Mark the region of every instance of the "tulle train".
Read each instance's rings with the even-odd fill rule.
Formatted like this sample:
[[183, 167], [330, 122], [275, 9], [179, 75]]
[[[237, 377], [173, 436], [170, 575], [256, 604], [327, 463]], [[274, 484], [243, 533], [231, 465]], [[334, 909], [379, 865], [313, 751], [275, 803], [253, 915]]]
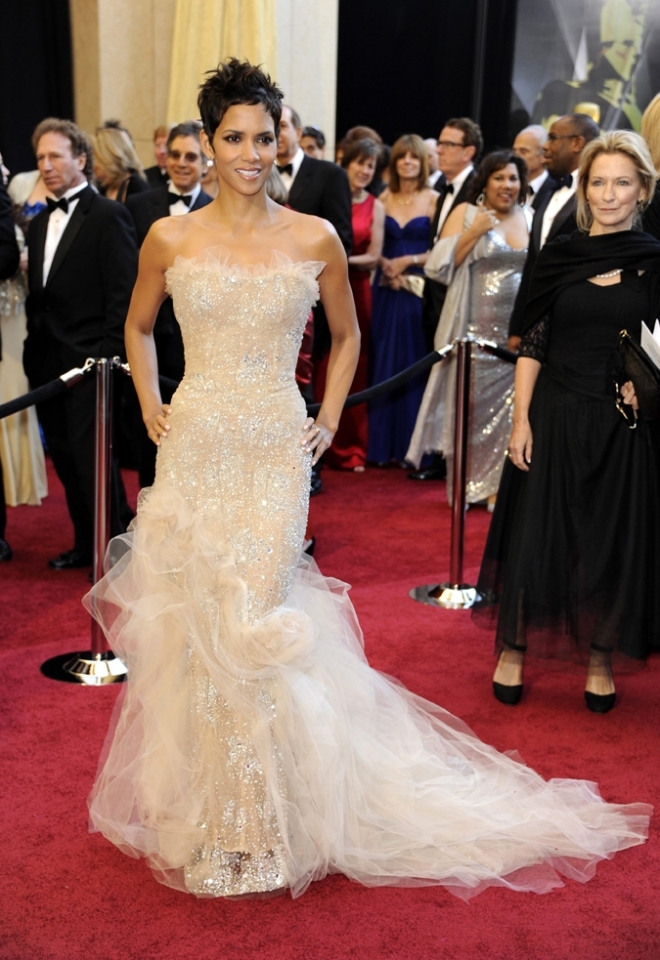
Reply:
[[156, 497], [143, 498], [137, 528], [110, 544], [114, 566], [85, 599], [89, 610], [102, 621], [112, 648], [128, 663], [130, 679], [120, 699], [90, 803], [93, 826], [126, 853], [147, 858], [158, 879], [169, 885], [205, 897], [288, 888], [295, 897], [313, 880], [335, 871], [367, 885], [441, 883], [465, 899], [492, 883], [541, 893], [561, 884], [560, 874], [585, 882], [598, 861], [645, 840], [651, 808], [643, 803], [621, 806], [602, 802], [595, 784], [581, 780], [544, 780], [517, 759], [480, 742], [461, 721], [370, 668], [365, 660], [360, 629], [344, 583], [323, 577], [312, 560], [302, 559], [287, 602], [257, 623], [249, 622], [246, 585], [237, 574], [231, 547], [222, 547], [221, 532], [203, 522], [174, 488], [161, 483]]

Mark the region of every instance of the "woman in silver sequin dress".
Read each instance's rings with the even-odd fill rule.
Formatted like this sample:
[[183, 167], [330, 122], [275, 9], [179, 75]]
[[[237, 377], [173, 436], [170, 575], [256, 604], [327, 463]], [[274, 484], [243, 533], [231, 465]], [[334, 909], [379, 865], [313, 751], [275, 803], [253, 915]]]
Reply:
[[[364, 657], [361, 633], [344, 584], [324, 578], [311, 560], [302, 556], [311, 464], [330, 443], [355, 369], [359, 345], [345, 254], [330, 224], [280, 207], [266, 197], [266, 178], [275, 159], [281, 94], [258, 69], [230, 60], [202, 88], [200, 108], [218, 172], [219, 194], [212, 204], [185, 217], [157, 221], [146, 240], [127, 324], [127, 348], [149, 435], [160, 445], [154, 486], [143, 492], [131, 531], [111, 544], [109, 556], [118, 560], [86, 598], [129, 670], [128, 684], [90, 801], [92, 823], [129, 855], [146, 857], [160, 881], [198, 896], [233, 896], [289, 889], [294, 897], [331, 871], [368, 884], [442, 883], [465, 897], [494, 882], [515, 889], [546, 891], [560, 883], [558, 871], [587, 879], [596, 861], [645, 840], [650, 808], [644, 805], [614, 806], [603, 802], [592, 783], [564, 780], [543, 781], [535, 772], [479, 741], [460, 721], [372, 670]], [[316, 423], [308, 418], [294, 378], [299, 345], [309, 311], [320, 293], [333, 337], [326, 392]], [[154, 317], [169, 289], [186, 346], [186, 374], [170, 405], [161, 409], [152, 333]]]
[[[436, 334], [435, 345], [438, 349], [455, 338], [470, 335], [504, 343], [507, 338], [509, 320], [526, 257], [531, 216], [520, 204], [526, 194], [526, 172], [524, 162], [509, 151], [498, 151], [484, 158], [471, 187], [471, 197], [477, 202], [460, 204], [450, 215], [427, 263], [426, 272], [431, 278], [447, 284], [449, 289]], [[470, 504], [494, 498], [498, 487], [511, 427], [514, 366], [475, 348], [472, 363], [466, 499]], [[434, 367], [428, 381], [407, 458], [418, 466], [425, 453], [442, 452], [448, 462], [448, 495], [451, 501], [453, 446], [455, 379], [455, 358], [451, 357]]]

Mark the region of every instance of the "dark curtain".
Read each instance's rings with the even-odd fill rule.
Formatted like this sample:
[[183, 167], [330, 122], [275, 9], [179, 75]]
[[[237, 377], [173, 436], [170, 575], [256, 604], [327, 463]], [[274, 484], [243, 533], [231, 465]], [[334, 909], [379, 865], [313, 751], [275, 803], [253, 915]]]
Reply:
[[12, 173], [36, 168], [31, 143], [31, 135], [35, 126], [48, 115], [74, 120], [71, 35], [68, 0], [2, 0], [2, 28], [0, 32], [0, 149], [7, 165]]
[[[372, 0], [339, 0], [339, 21], [337, 108], [337, 139], [353, 125], [365, 124], [375, 127], [390, 145], [402, 133], [416, 132], [423, 137], [436, 137], [446, 119], [457, 116], [472, 116], [474, 99], [474, 67], [478, 20], [484, 5], [482, 0]], [[489, 0], [487, 6], [481, 110], [478, 118], [483, 130], [487, 148], [507, 144], [515, 36], [516, 0]]]

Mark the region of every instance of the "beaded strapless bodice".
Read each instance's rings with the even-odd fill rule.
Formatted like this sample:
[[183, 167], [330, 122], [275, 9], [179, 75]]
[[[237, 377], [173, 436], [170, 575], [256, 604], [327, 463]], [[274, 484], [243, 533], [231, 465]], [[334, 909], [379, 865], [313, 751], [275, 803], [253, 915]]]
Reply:
[[167, 274], [167, 288], [173, 299], [175, 313], [181, 328], [185, 347], [186, 373], [184, 384], [189, 387], [192, 381], [200, 381], [210, 389], [221, 386], [224, 395], [234, 391], [244, 395], [271, 391], [284, 383], [294, 388], [294, 373], [302, 335], [309, 311], [318, 298], [317, 277], [324, 265], [316, 262], [295, 263], [283, 254], [274, 251], [270, 265], [231, 265], [229, 251], [222, 247], [213, 247], [191, 260], [178, 256]]
[[178, 257], [167, 273], [167, 284], [184, 340], [186, 373], [171, 402], [170, 433], [158, 452], [155, 489], [159, 495], [142, 504], [141, 511], [176, 490], [216, 542], [220, 537], [232, 551], [238, 571], [249, 585], [247, 601], [249, 617], [256, 620], [285, 600], [300, 553], [306, 521], [310, 459], [300, 445], [306, 408], [295, 381], [295, 368], [302, 335], [310, 309], [319, 296], [317, 277], [324, 265], [312, 262], [297, 263], [274, 251], [270, 265], [231, 265], [229, 250], [217, 246], [192, 259]]

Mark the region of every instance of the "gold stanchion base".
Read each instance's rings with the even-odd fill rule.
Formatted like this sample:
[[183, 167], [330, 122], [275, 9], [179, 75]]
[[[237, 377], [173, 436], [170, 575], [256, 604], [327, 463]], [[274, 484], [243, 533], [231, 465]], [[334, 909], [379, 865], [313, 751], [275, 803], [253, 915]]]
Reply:
[[97, 686], [121, 682], [126, 679], [127, 669], [124, 663], [111, 652], [95, 655], [90, 650], [78, 653], [67, 653], [50, 659], [44, 662], [41, 667], [41, 672], [49, 678], [65, 682], [77, 683], [92, 686]]
[[445, 609], [469, 609], [480, 598], [475, 588], [467, 584], [459, 584], [444, 583], [440, 584], [423, 585], [409, 590], [409, 595], [414, 601]]

